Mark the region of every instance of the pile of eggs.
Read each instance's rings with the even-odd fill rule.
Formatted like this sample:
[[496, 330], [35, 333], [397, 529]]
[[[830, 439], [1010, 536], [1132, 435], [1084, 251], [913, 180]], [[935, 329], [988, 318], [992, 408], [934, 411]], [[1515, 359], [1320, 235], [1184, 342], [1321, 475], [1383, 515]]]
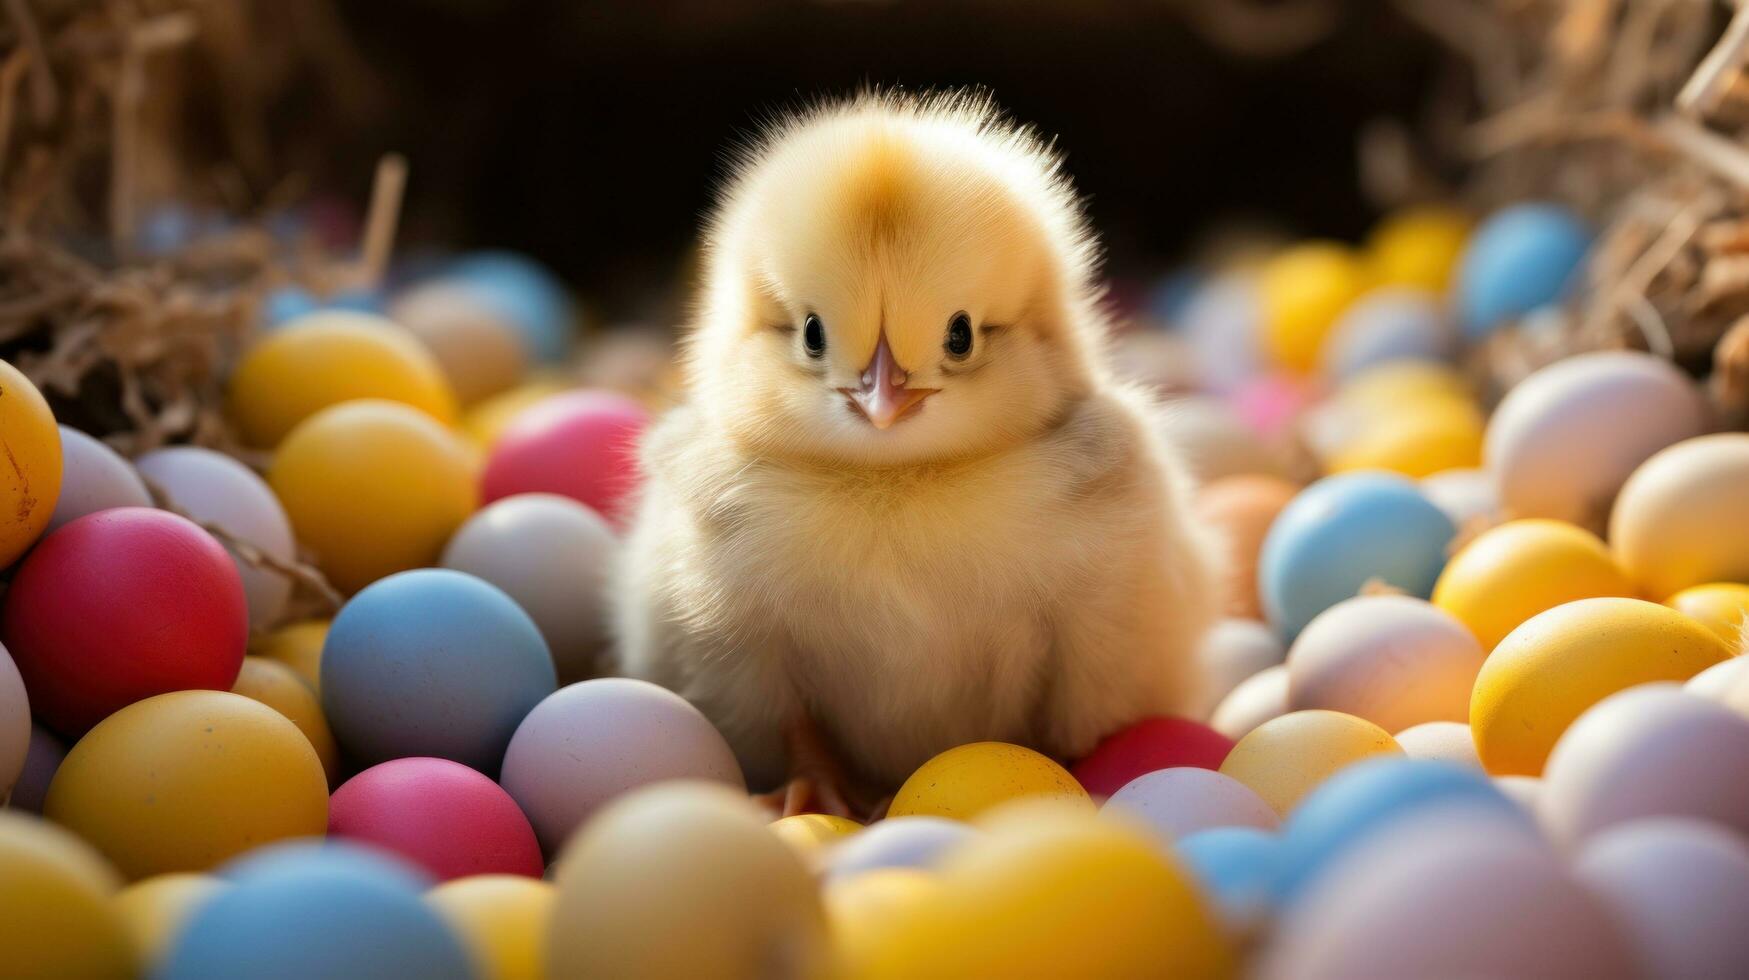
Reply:
[[[1591, 242], [1585, 223], [1557, 205], [1530, 202], [1484, 219], [1426, 207], [1391, 215], [1361, 248], [1314, 241], [1201, 275], [1165, 331], [1132, 335], [1118, 349], [1131, 362], [1167, 351], [1185, 396], [1166, 404], [1160, 428], [1196, 475], [1195, 520], [1223, 533], [1229, 606], [1198, 652], [1209, 686], [1193, 716], [1143, 718], [1069, 761], [995, 741], [950, 748], [913, 773], [871, 824], [814, 813], [777, 819], [754, 802], [729, 744], [690, 703], [661, 687], [608, 674], [604, 590], [638, 482], [635, 446], [655, 407], [639, 390], [576, 386], [565, 368], [574, 314], [564, 293], [533, 263], [501, 252], [467, 258], [387, 296], [277, 294], [228, 384], [228, 418], [266, 469], [199, 447], [162, 448], [132, 460], [63, 425], [24, 375], [0, 361], [0, 568], [0, 798], [0, 973], [101, 977], [1088, 977], [1749, 976], [1749, 674], [1738, 655], [1749, 604], [1749, 433], [1717, 433], [1696, 383], [1655, 356], [1617, 350], [1556, 361], [1487, 406], [1456, 366], [1465, 351], [1499, 333], [1556, 329]], [[346, 601], [332, 616], [312, 619], [283, 569], [311, 561]]]

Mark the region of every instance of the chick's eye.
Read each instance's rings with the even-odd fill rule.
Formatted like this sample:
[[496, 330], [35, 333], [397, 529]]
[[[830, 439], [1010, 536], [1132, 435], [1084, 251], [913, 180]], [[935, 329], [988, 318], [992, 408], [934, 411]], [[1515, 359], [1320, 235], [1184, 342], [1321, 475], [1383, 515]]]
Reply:
[[823, 355], [826, 345], [823, 323], [816, 314], [808, 314], [804, 321], [803, 332], [803, 342], [806, 353], [813, 358], [817, 358]]
[[948, 353], [955, 358], [963, 358], [970, 353], [973, 342], [973, 334], [971, 322], [968, 314], [960, 311], [950, 321], [944, 346]]

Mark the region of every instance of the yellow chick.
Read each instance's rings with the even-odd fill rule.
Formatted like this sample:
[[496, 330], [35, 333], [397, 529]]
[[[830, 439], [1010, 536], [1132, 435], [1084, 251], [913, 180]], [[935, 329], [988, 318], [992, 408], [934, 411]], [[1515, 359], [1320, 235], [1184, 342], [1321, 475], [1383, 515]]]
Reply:
[[870, 94], [785, 120], [744, 156], [708, 229], [701, 291], [685, 354], [685, 400], [649, 430], [641, 452], [647, 482], [626, 546], [617, 614], [623, 671], [672, 688], [697, 705], [728, 737], [754, 786], [778, 786], [786, 809], [844, 812], [890, 791], [934, 753], [979, 739], [1023, 743], [1063, 759], [1081, 756], [1103, 736], [1148, 714], [1187, 710], [1198, 702], [1193, 646], [1219, 610], [1212, 543], [1191, 521], [1184, 469], [1152, 432], [1155, 407], [1142, 392], [1115, 382], [1105, 363], [1096, 245], [1059, 159], [1033, 130], [1008, 123], [984, 96]]

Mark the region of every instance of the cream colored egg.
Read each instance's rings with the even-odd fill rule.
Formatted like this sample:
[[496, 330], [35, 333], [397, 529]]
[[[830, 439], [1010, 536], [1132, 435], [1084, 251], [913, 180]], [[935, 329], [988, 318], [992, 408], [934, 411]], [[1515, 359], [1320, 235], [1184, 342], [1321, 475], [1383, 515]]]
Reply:
[[1260, 725], [1287, 712], [1289, 677], [1286, 665], [1282, 664], [1261, 670], [1236, 686], [1213, 712], [1209, 726], [1227, 737], [1237, 740]]
[[1339, 603], [1315, 617], [1295, 640], [1287, 655], [1289, 710], [1321, 708], [1349, 713], [1394, 732], [1430, 721], [1467, 721], [1472, 687], [1485, 655], [1473, 634], [1457, 620], [1424, 600], [1399, 595], [1360, 596]]
[[518, 329], [503, 316], [479, 300], [474, 290], [454, 282], [438, 280], [412, 288], [395, 299], [388, 312], [390, 318], [407, 329], [431, 351], [464, 407], [514, 386], [528, 368], [530, 357]]
[[1749, 683], [1749, 657], [1739, 655], [1714, 665], [1693, 676], [1684, 685], [1684, 689], [1699, 696], [1723, 703], [1734, 687], [1741, 683]]
[[51, 533], [75, 519], [102, 510], [119, 507], [153, 507], [151, 495], [132, 464], [104, 443], [81, 431], [62, 424], [59, 428], [63, 465], [61, 489], [45, 534]]
[[1281, 664], [1286, 654], [1283, 644], [1273, 630], [1259, 621], [1247, 619], [1226, 619], [1220, 621], [1205, 634], [1198, 651], [1198, 659], [1203, 668], [1206, 688], [1204, 718], [1244, 681], [1266, 669]]
[[1749, 582], [1749, 433], [1724, 433], [1691, 439], [1669, 447], [1646, 461], [1625, 484], [1611, 516], [1609, 539], [1626, 571], [1652, 596], [1669, 596], [1694, 585], [1715, 582]]
[[1409, 758], [1442, 760], [1481, 770], [1481, 764], [1468, 722], [1452, 721], [1429, 721], [1399, 731], [1394, 737]]
[[1485, 466], [1498, 477], [1502, 503], [1508, 517], [1550, 517], [1601, 530], [1618, 490], [1639, 465], [1661, 449], [1706, 431], [1709, 414], [1694, 384], [1667, 361], [1645, 353], [1606, 351], [1579, 355], [1538, 370], [1511, 390], [1490, 419], [1484, 449]]

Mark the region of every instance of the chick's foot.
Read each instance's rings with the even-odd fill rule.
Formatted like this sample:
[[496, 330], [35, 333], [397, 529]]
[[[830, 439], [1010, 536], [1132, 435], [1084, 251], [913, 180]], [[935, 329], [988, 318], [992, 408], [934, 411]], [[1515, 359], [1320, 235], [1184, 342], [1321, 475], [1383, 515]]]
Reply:
[[760, 802], [784, 817], [807, 813], [820, 813], [856, 819], [863, 808], [857, 806], [851, 790], [851, 780], [831, 747], [810, 718], [789, 726], [784, 733], [789, 759], [789, 779], [783, 787], [758, 797]]

